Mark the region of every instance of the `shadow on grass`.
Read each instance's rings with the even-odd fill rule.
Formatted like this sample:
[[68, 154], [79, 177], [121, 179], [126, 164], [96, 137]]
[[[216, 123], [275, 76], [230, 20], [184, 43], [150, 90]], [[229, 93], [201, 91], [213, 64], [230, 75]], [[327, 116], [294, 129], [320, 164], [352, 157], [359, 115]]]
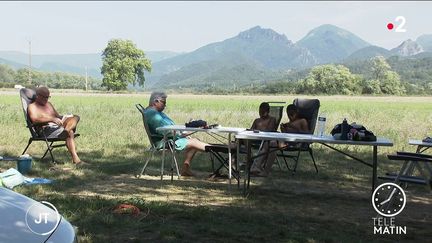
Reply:
[[[210, 172], [210, 163], [206, 154], [197, 154], [193, 166], [199, 177], [170, 181], [166, 175], [163, 182], [159, 180], [160, 157], [155, 157], [150, 163], [149, 174], [138, 180], [134, 176], [135, 172], [141, 168], [148, 153], [128, 156], [124, 152], [105, 157], [103, 151], [93, 151], [81, 153], [82, 158], [91, 158], [92, 163], [89, 167], [76, 169], [70, 164], [60, 165], [65, 171], [48, 171], [49, 164], [39, 162], [32, 175], [56, 179], [56, 184], [21, 188], [22, 192], [40, 200], [48, 200], [58, 207], [63, 215], [80, 229], [79, 234], [82, 241], [97, 242], [229, 242], [233, 241], [248, 242], [269, 242], [308, 241], [343, 242], [358, 239], [365, 241], [374, 241], [419, 240], [431, 238], [430, 223], [432, 219], [430, 214], [431, 200], [430, 195], [421, 187], [410, 187], [408, 204], [404, 212], [397, 217], [397, 225], [406, 225], [409, 233], [404, 236], [392, 236], [380, 237], [373, 234], [373, 222], [372, 217], [376, 217], [370, 202], [370, 181], [372, 169], [332, 151], [317, 149], [315, 153], [320, 172], [316, 175], [313, 165], [308, 156], [303, 155], [297, 173], [293, 175], [284, 168], [281, 172], [276, 166], [271, 177], [253, 179], [249, 196], [244, 198], [241, 191], [234, 184], [229, 188], [226, 180], [219, 182], [212, 182], [205, 179]], [[113, 214], [111, 209], [121, 203], [130, 203], [136, 205], [144, 212], [150, 211], [144, 218]], [[58, 153], [59, 158], [67, 159], [68, 153]], [[379, 161], [385, 160], [385, 156], [379, 156]], [[183, 161], [179, 152], [178, 160]], [[170, 159], [166, 163], [169, 170]], [[361, 157], [371, 155], [357, 154]]]
[[[375, 241], [418, 240], [430, 238], [431, 234], [427, 222], [412, 221], [398, 218], [398, 224], [406, 223], [408, 230], [408, 234], [403, 236], [389, 236], [381, 237], [373, 234], [372, 209], [362, 200], [350, 199], [349, 192], [345, 197], [335, 198], [330, 196], [324, 197], [318, 197], [308, 194], [284, 194], [268, 195], [265, 191], [261, 191], [258, 196], [249, 199], [247, 203], [243, 201], [235, 203], [230, 207], [199, 205], [190, 205], [169, 201], [150, 201], [146, 198], [133, 196], [126, 199], [109, 199], [90, 196], [85, 198], [71, 195], [66, 196], [55, 194], [50, 195], [45, 199], [56, 205], [64, 217], [79, 228], [78, 234], [82, 241], [101, 242], [219, 242], [291, 242], [317, 241], [322, 242], [350, 242], [354, 239], [361, 239], [365, 241]], [[121, 203], [132, 204], [140, 208], [142, 214], [137, 217], [126, 215], [113, 214], [112, 209]], [[412, 207], [425, 210], [425, 205], [419, 203], [413, 203]]]

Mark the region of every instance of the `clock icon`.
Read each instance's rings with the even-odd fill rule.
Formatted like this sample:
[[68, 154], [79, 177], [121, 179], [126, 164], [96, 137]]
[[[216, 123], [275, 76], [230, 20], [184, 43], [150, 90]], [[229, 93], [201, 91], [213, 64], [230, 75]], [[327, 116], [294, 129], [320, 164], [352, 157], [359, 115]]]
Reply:
[[402, 212], [406, 204], [406, 196], [404, 190], [398, 185], [394, 183], [384, 183], [377, 187], [374, 191], [372, 197], [372, 204], [376, 212], [381, 215], [385, 217], [392, 217], [397, 215]]

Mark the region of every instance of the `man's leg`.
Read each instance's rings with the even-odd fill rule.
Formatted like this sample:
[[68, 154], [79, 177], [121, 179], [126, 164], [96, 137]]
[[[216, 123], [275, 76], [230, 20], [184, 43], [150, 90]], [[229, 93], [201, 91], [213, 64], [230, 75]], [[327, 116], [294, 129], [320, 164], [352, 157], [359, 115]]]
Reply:
[[259, 152], [260, 153], [264, 154], [254, 160], [251, 166], [251, 171], [250, 169], [251, 174], [256, 175], [262, 174], [263, 171], [267, 161], [269, 148], [269, 143], [268, 141], [264, 141], [263, 146]]
[[[273, 165], [277, 155], [277, 151], [274, 151], [269, 153], [267, 159], [264, 169], [267, 175], [268, 174], [271, 172], [272, 165]], [[274, 148], [278, 147], [278, 142], [276, 141], [270, 141], [270, 148], [269, 146], [268, 151], [272, 148]]]
[[77, 125], [80, 119], [80, 117], [75, 115], [73, 115], [75, 116], [67, 119], [66, 120], [63, 125], [65, 130], [68, 132], [73, 130], [74, 132], [75, 130]]
[[181, 174], [184, 176], [193, 176], [193, 174], [190, 169], [190, 164], [193, 158], [197, 151], [205, 151], [205, 146], [209, 145], [196, 139], [192, 138], [193, 139], [189, 139], [188, 142], [185, 153], [185, 160], [182, 169]]
[[76, 164], [81, 162], [81, 161], [77, 154], [76, 149], [75, 143], [74, 140], [74, 131], [70, 130], [69, 132], [68, 130], [68, 135], [66, 139], [66, 145], [71, 155], [73, 162], [74, 163]]

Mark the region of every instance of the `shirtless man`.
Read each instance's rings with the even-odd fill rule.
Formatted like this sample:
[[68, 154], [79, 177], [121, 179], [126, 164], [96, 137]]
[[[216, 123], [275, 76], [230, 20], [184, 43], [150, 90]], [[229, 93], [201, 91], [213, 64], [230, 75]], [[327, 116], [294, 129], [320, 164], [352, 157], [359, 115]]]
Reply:
[[36, 89], [36, 97], [35, 102], [31, 103], [28, 107], [28, 113], [31, 120], [33, 124], [38, 125], [43, 125], [40, 131], [44, 133], [48, 138], [55, 138], [57, 137], [66, 139], [66, 145], [71, 155], [74, 165], [80, 165], [85, 163], [79, 159], [77, 154], [74, 139], [74, 134], [76, 126], [80, 119], [80, 117], [75, 115], [71, 117], [65, 119], [57, 112], [53, 106], [48, 100], [50, 97], [50, 93], [47, 87], [40, 87]]

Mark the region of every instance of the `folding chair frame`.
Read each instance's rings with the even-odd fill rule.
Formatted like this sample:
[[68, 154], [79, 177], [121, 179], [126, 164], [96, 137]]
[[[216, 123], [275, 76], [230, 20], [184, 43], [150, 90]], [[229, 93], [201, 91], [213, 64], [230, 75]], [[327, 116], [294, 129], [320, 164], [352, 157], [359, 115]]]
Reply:
[[[316, 163], [311, 146], [311, 143], [300, 143], [300, 147], [289, 147], [285, 150], [281, 150], [280, 154], [277, 155], [277, 157], [283, 157], [286, 166], [294, 175], [296, 172], [297, 168], [300, 157], [301, 152], [309, 152], [309, 154], [313, 162], [315, 169], [316, 173], [318, 173], [318, 169]], [[308, 99], [304, 100], [300, 99], [295, 99], [293, 102], [294, 105], [298, 107], [300, 102], [308, 101], [312, 102], [316, 102], [317, 107], [313, 110], [314, 114], [311, 115], [311, 119], [308, 123], [312, 135], [314, 132], [317, 118], [319, 110], [320, 104], [319, 100], [315, 99]], [[286, 158], [290, 158], [291, 159], [295, 162], [294, 165], [293, 169], [291, 169], [287, 162]], [[283, 152], [297, 152], [297, 154], [295, 155], [286, 154]], [[277, 161], [280, 167], [280, 165], [278, 159]]]
[[[163, 154], [163, 159], [165, 156], [165, 150], [167, 149], [158, 149], [151, 139], [151, 136], [150, 131], [146, 122], [145, 117], [144, 110], [146, 109], [140, 104], [136, 104], [135, 106], [140, 112], [142, 116], [144, 128], [148, 137], [151, 146], [147, 149], [146, 148], [145, 152], [151, 152], [150, 156], [145, 162], [139, 174], [136, 175], [137, 178], [140, 178], [144, 173], [148, 165], [148, 164], [153, 157], [156, 152], [162, 152]], [[165, 144], [172, 154], [171, 173], [171, 181], [173, 181], [174, 165], [175, 165], [178, 178], [180, 178], [180, 175], [177, 160], [175, 156], [174, 140], [169, 140], [165, 142]], [[161, 180], [163, 180], [164, 166], [164, 160], [162, 160], [161, 165]]]
[[[28, 105], [34, 101], [35, 97], [35, 93], [32, 89], [22, 88], [20, 91], [20, 97], [27, 126], [26, 126], [29, 130], [31, 135], [27, 145], [22, 153], [22, 155], [26, 153], [27, 150], [33, 141], [44, 141], [47, 147], [47, 149], [44, 154], [41, 158], [42, 161], [49, 152], [51, 158], [51, 162], [55, 164], [56, 162], [53, 153], [54, 148], [62, 147], [66, 146], [65, 138], [48, 138], [42, 131], [42, 137], [37, 133], [35, 129], [36, 126], [32, 123], [28, 114]], [[74, 136], [75, 138], [81, 135], [76, 133]], [[57, 142], [65, 142], [62, 144], [54, 144]]]
[[[213, 172], [212, 175], [216, 175], [220, 174], [219, 171], [223, 168], [227, 168], [225, 169], [229, 170], [229, 158], [226, 158], [220, 154], [228, 151], [224, 151], [223, 152], [215, 150], [213, 146], [217, 146], [217, 144], [212, 144], [208, 146], [206, 146], [205, 151], [210, 153], [210, 159], [212, 163], [212, 168]], [[232, 174], [239, 184], [240, 180], [240, 174], [237, 168], [234, 168], [234, 165], [232, 165]], [[219, 167], [215, 170], [215, 157], [220, 163]], [[220, 145], [220, 149], [225, 150], [229, 150], [224, 145]], [[237, 154], [235, 150], [232, 154]]]

